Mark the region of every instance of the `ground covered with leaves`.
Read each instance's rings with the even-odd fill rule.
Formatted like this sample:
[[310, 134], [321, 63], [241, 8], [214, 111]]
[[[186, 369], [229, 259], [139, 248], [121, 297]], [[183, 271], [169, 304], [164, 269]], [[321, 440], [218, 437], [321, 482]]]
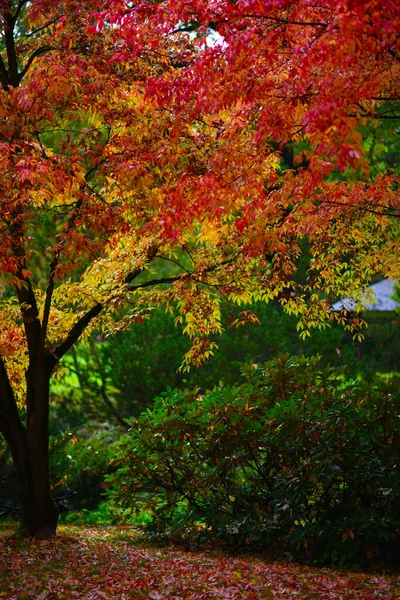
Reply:
[[282, 562], [273, 562], [261, 557], [233, 557], [217, 552], [189, 552], [171, 547], [156, 548], [141, 544], [132, 528], [61, 528], [57, 538], [45, 541], [34, 540], [29, 542], [13, 536], [11, 528], [4, 526], [0, 529], [0, 597], [10, 600], [17, 599], [54, 600], [79, 598], [87, 600], [136, 598], [157, 600], [166, 599], [264, 599], [361, 599], [400, 599], [400, 576], [395, 573], [349, 572], [326, 568], [317, 568]]

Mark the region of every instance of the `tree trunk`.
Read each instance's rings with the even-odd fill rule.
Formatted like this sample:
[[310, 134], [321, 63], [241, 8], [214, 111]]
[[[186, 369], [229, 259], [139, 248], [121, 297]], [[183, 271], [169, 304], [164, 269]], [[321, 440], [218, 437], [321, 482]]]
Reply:
[[35, 367], [29, 367], [26, 375], [27, 383], [27, 425], [25, 429], [20, 419], [12, 390], [3, 361], [0, 359], [0, 430], [3, 434], [10, 448], [17, 475], [19, 494], [19, 500], [22, 510], [22, 530], [29, 535], [42, 538], [48, 538], [55, 535], [57, 526], [59, 511], [51, 495], [49, 479], [48, 419], [49, 407], [49, 390], [52, 367], [51, 361], [44, 354], [36, 359]]
[[21, 526], [23, 531], [32, 536], [43, 539], [53, 537], [56, 533], [58, 519], [59, 513], [58, 508], [51, 495], [50, 487], [48, 479], [48, 449], [43, 448], [41, 444], [33, 446], [27, 444], [26, 448], [25, 461], [22, 470], [18, 473], [20, 499], [22, 510], [22, 517]]
[[37, 356], [35, 368], [30, 367], [27, 372], [27, 430], [24, 459], [18, 474], [19, 478], [20, 501], [22, 508], [22, 528], [30, 535], [43, 538], [55, 536], [59, 513], [57, 506], [51, 495], [49, 477], [49, 434], [48, 430], [49, 408], [49, 391], [52, 368], [46, 355]]

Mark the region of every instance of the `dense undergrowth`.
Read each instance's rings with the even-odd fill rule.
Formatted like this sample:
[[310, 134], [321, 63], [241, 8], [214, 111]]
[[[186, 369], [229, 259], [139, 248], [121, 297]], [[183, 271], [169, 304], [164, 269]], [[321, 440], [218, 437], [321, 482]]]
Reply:
[[112, 460], [117, 470], [106, 477], [109, 500], [121, 516], [145, 509], [152, 511], [153, 517], [148, 529], [155, 534], [176, 540], [214, 540], [232, 549], [259, 548], [279, 548], [298, 558], [322, 562], [361, 563], [397, 561], [400, 538], [400, 476], [398, 463], [400, 446], [399, 391], [396, 380], [377, 383], [366, 387], [354, 381], [344, 380], [338, 371], [328, 367], [319, 368], [318, 359], [290, 358], [286, 356], [264, 365], [250, 365], [243, 370], [247, 381], [238, 387], [217, 388], [200, 396], [197, 391], [169, 390], [155, 400], [155, 407], [131, 422], [131, 432], [113, 445]]

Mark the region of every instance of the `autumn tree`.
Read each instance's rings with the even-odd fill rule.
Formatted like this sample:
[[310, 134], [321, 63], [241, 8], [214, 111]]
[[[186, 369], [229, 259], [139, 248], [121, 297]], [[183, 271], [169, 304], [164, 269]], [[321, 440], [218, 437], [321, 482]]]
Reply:
[[[304, 331], [333, 317], [328, 309], [336, 295], [358, 294], [377, 272], [399, 277], [398, 174], [382, 160], [372, 174], [365, 156], [384, 156], [384, 148], [370, 149], [370, 129], [399, 118], [399, 10], [392, 1], [306, 2], [240, 0], [139, 2], [104, 0], [0, 0], [2, 34], [0, 66], [0, 258], [1, 272], [0, 377], [0, 430], [10, 447], [19, 482], [23, 527], [30, 535], [49, 536], [56, 532], [58, 512], [51, 496], [48, 473], [49, 383], [65, 354], [95, 327], [106, 335], [147, 317], [149, 308], [161, 304], [176, 314], [193, 343], [185, 361], [198, 364], [213, 351], [212, 334], [220, 332], [220, 304], [223, 299], [238, 302], [279, 298], [287, 310], [298, 315]], [[297, 266], [305, 252], [309, 262], [306, 279], [297, 277]], [[248, 310], [236, 322], [255, 318]]]

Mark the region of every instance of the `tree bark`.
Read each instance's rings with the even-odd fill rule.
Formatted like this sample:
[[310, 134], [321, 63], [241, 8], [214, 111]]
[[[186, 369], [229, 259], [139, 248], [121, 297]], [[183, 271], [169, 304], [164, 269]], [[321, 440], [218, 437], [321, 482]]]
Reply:
[[22, 527], [30, 535], [43, 538], [55, 536], [59, 513], [58, 508], [51, 495], [49, 476], [49, 435], [48, 431], [50, 378], [52, 371], [52, 366], [46, 355], [42, 354], [37, 357], [35, 368], [29, 367], [27, 374], [27, 434], [23, 468], [21, 473], [20, 498], [22, 509]]
[[23, 463], [24, 450], [26, 442], [26, 432], [19, 415], [14, 395], [3, 359], [0, 356], [0, 432], [3, 434], [10, 449], [13, 461], [15, 466]]
[[58, 508], [51, 495], [49, 476], [48, 418], [49, 408], [49, 391], [52, 368], [51, 360], [43, 354], [35, 360], [35, 367], [29, 367], [26, 377], [27, 381], [27, 425], [25, 429], [20, 419], [12, 390], [3, 361], [0, 360], [0, 428], [10, 448], [17, 475], [19, 498], [22, 510], [22, 516], [21, 527], [24, 533], [39, 538], [47, 538], [55, 536], [59, 513]]

